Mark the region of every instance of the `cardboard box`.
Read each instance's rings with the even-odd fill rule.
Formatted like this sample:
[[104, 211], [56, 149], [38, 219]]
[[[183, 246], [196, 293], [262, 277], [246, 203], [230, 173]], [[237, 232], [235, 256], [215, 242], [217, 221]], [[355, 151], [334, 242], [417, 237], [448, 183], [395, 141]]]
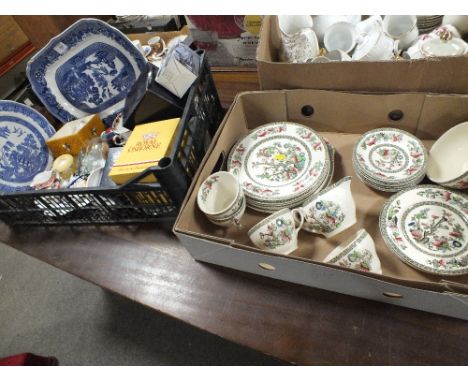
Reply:
[[256, 15], [250, 15], [194, 16], [188, 15], [186, 18], [191, 35], [197, 48], [205, 50], [212, 66], [230, 66], [255, 67], [255, 60], [256, 52], [259, 41], [259, 34], [262, 21], [262, 16]]
[[451, 94], [468, 94], [468, 56], [411, 60], [381, 61], [372, 62], [357, 61], [322, 63], [294, 64], [278, 62], [278, 54], [280, 41], [277, 16], [266, 16], [263, 21], [257, 53], [257, 65], [261, 89], [265, 90], [274, 89], [313, 89], [359, 91], [396, 92], [429, 92]]
[[[379, 212], [390, 194], [375, 191], [359, 181], [353, 170], [351, 161], [353, 146], [362, 133], [371, 129], [386, 126], [399, 128], [411, 132], [420, 138], [429, 149], [436, 138], [452, 126], [468, 119], [468, 95], [443, 95], [410, 93], [385, 95], [379, 94], [374, 95], [314, 90], [285, 90], [277, 91], [243, 93], [238, 96], [225, 117], [192, 183], [174, 227], [175, 233], [195, 259], [202, 261], [282, 280], [374, 300], [460, 318], [468, 320], [468, 276], [442, 277], [423, 273], [403, 263], [385, 244], [380, 234], [378, 223]], [[242, 221], [244, 228], [238, 232], [234, 227], [226, 229], [211, 224], [196, 205], [196, 197], [199, 186], [209, 174], [219, 169], [221, 160], [226, 158], [233, 144], [250, 130], [265, 123], [284, 120], [296, 122], [309, 126], [322, 133], [337, 149], [334, 183], [346, 175], [352, 175], [352, 190], [357, 206], [357, 225], [328, 240], [304, 231], [299, 233], [299, 249], [288, 256], [276, 255], [255, 248], [247, 235], [248, 229], [267, 215], [247, 209]], [[360, 228], [365, 228], [373, 238], [382, 264], [383, 275], [371, 274], [322, 263], [326, 255]], [[313, 106], [314, 112], [310, 117], [303, 116], [302, 111], [305, 105]], [[396, 109], [404, 114], [400, 120], [394, 121], [389, 118]]]
[[[122, 151], [109, 172], [109, 177], [117, 184], [124, 184], [140, 174], [150, 167], [158, 165], [161, 159], [165, 157], [170, 149], [178, 126], [181, 118], [175, 118], [170, 120], [158, 121], [136, 126], [132, 132]], [[150, 183], [158, 181], [152, 173], [139, 181], [142, 183]]]

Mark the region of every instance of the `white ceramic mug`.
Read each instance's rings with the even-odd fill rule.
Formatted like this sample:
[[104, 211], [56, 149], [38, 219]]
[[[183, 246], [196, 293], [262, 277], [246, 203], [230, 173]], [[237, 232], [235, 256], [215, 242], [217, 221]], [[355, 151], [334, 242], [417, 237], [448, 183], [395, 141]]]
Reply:
[[[258, 223], [248, 231], [248, 235], [255, 246], [261, 249], [275, 253], [287, 255], [297, 249], [298, 245], [297, 237], [304, 221], [304, 217], [302, 213], [299, 209], [291, 210], [286, 208], [272, 214]], [[295, 223], [297, 219], [300, 223]]]
[[365, 229], [361, 229], [355, 235], [339, 246], [334, 249], [323, 261], [326, 263], [333, 264], [352, 269], [380, 274], [382, 274], [381, 264], [375, 249], [375, 245], [372, 238]]
[[320, 234], [328, 238], [332, 237], [352, 226], [356, 223], [356, 206], [350, 188], [352, 177], [348, 176], [343, 178], [339, 181], [307, 199], [300, 208], [304, 216], [304, 220], [303, 229], [310, 232]]
[[326, 31], [324, 37], [324, 45], [328, 52], [329, 51], [340, 50], [349, 53], [354, 47], [356, 43], [356, 33], [355, 26], [348, 22], [338, 22], [330, 26]]
[[394, 39], [399, 41], [399, 49], [405, 50], [418, 38], [419, 32], [417, 26], [417, 19], [415, 15], [388, 15], [384, 17], [382, 26], [385, 33], [390, 37]]
[[297, 15], [293, 16], [281, 15], [278, 18], [278, 25], [280, 33], [280, 44], [279, 55], [280, 61], [292, 63], [303, 63], [316, 57], [319, 55], [319, 47], [316, 35], [312, 28], [313, 23], [311, 17], [306, 15]]
[[245, 197], [237, 178], [229, 172], [224, 171], [220, 171], [210, 175], [202, 184], [199, 189], [197, 197], [197, 203], [200, 209], [212, 223], [220, 226], [227, 227], [234, 224], [237, 228], [241, 228], [240, 220], [245, 211], [246, 203]]

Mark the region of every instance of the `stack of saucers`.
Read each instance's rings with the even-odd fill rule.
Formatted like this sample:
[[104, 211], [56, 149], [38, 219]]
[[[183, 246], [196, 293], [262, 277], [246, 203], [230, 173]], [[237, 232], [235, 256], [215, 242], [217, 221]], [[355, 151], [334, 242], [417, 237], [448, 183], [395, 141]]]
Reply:
[[227, 164], [228, 171], [237, 176], [246, 196], [247, 206], [259, 212], [270, 213], [286, 208], [293, 208], [302, 204], [304, 200], [328, 185], [333, 177], [334, 165], [333, 161], [334, 149], [318, 133], [306, 126], [289, 122], [275, 122], [258, 127], [237, 142], [231, 150]]
[[443, 16], [444, 15], [418, 15], [417, 18], [417, 26], [420, 34], [430, 33], [434, 29], [442, 24]]
[[368, 132], [362, 135], [355, 145], [353, 153], [353, 166], [357, 176], [365, 183], [371, 187], [380, 191], [389, 192], [397, 192], [403, 189], [410, 188], [420, 183], [423, 179], [426, 173], [428, 155], [426, 149], [420, 140], [411, 134], [405, 131], [393, 128], [380, 128]]

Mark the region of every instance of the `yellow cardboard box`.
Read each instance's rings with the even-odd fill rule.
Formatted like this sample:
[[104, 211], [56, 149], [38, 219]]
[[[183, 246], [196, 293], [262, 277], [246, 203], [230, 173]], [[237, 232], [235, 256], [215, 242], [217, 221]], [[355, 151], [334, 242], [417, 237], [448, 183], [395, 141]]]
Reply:
[[[175, 118], [167, 120], [138, 125], [134, 129], [123, 149], [121, 154], [112, 168], [109, 174], [110, 178], [117, 184], [121, 184], [125, 183], [150, 167], [158, 165], [160, 159], [167, 155], [178, 127], [180, 118]], [[145, 183], [157, 182], [156, 178], [152, 174], [139, 181]]]

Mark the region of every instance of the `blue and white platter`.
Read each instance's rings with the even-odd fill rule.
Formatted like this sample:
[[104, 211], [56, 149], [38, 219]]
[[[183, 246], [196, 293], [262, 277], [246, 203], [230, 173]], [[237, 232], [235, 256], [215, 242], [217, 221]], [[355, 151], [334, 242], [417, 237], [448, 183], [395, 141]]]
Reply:
[[142, 72], [146, 72], [147, 61], [142, 54], [122, 32], [104, 22], [96, 19], [81, 19], [53, 39], [28, 62], [26, 73], [33, 90], [49, 111], [62, 122], [66, 122], [92, 114], [99, 113], [105, 124], [109, 126], [117, 114], [123, 110], [126, 96]]
[[23, 104], [12, 101], [0, 101], [0, 193], [5, 192], [23, 191], [30, 189], [31, 182], [37, 173], [48, 170], [52, 167], [53, 159], [46, 144], [46, 140], [54, 134], [55, 130], [43, 116], [33, 109]]

